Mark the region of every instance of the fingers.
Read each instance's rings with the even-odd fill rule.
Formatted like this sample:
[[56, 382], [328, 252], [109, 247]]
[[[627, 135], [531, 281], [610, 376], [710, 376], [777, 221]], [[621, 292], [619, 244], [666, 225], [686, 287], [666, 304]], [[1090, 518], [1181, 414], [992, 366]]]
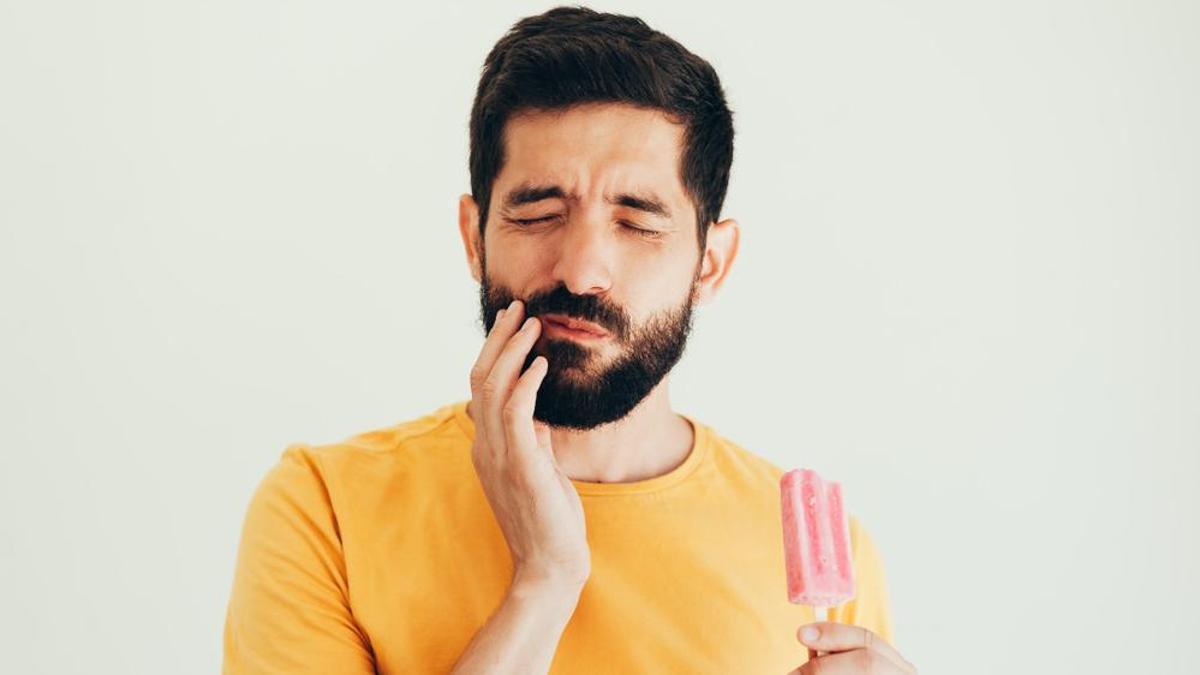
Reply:
[[866, 673], [882, 675], [899, 675], [906, 672], [877, 652], [865, 649], [856, 650], [826, 655], [807, 662], [795, 671], [801, 675], [861, 675]]
[[485, 391], [485, 385], [496, 361], [505, 346], [520, 326], [524, 308], [520, 301], [514, 300], [508, 307], [499, 311], [492, 327], [470, 372], [471, 399], [468, 405], [468, 410], [475, 425], [476, 435], [489, 443], [493, 442], [488, 429], [488, 423], [484, 414], [490, 392]]
[[[903, 658], [895, 648], [869, 630], [858, 626], [833, 622], [819, 622], [801, 626], [798, 632], [798, 639], [810, 649], [810, 659], [813, 651], [833, 653], [810, 663], [824, 662], [836, 656], [847, 656], [844, 660], [848, 661], [853, 658], [869, 658], [864, 656], [854, 657], [848, 656], [856, 651], [873, 653], [884, 662], [899, 668], [901, 672], [915, 672], [913, 666]], [[825, 673], [825, 670], [811, 672]], [[843, 672], [839, 669], [831, 672]], [[843, 651], [847, 654], [836, 654]]]
[[507, 341], [519, 326], [524, 311], [519, 301], [514, 300], [506, 309], [500, 310], [470, 373], [470, 381], [473, 397], [481, 393], [480, 388], [490, 373], [496, 359]]
[[514, 387], [503, 410], [504, 422], [508, 450], [524, 448], [532, 449], [540, 446], [539, 438], [532, 423], [537, 391], [547, 372], [548, 363], [544, 356], [537, 356], [523, 375], [521, 375]]
[[[506, 433], [507, 419], [517, 420], [514, 409], [509, 408], [511, 393], [519, 376], [526, 357], [540, 335], [540, 322], [535, 317], [527, 319], [503, 347], [482, 387], [484, 402], [483, 416], [486, 422], [489, 441], [498, 449], [502, 448], [506, 442]], [[531, 426], [532, 422], [532, 408], [530, 414], [524, 423]]]
[[[514, 330], [514, 319], [512, 310], [518, 301], [513, 301], [508, 308], [499, 310], [478, 357], [470, 370], [470, 379], [471, 399], [468, 404], [468, 412], [476, 426], [476, 436], [486, 433], [482, 416], [482, 386], [503, 346]], [[505, 317], [510, 318], [506, 323]]]

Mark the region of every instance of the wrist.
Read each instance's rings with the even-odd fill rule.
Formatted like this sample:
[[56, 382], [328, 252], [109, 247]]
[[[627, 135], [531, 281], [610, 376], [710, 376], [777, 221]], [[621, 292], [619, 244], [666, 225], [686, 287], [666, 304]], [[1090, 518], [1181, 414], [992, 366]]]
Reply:
[[517, 600], [552, 609], [557, 609], [572, 613], [577, 603], [586, 580], [571, 579], [519, 571], [514, 573], [508, 595]]
[[550, 592], [573, 592], [577, 594], [581, 591], [590, 575], [590, 565], [581, 569], [574, 566], [568, 568], [519, 562], [514, 565], [512, 579], [514, 585], [519, 583], [527, 587], [541, 591]]

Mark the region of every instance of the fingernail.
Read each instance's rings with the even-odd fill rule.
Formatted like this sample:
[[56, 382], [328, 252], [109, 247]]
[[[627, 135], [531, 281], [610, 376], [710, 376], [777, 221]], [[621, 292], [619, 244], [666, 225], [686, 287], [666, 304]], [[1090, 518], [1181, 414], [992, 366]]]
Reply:
[[503, 309], [499, 310], [495, 318], [495, 322], [499, 322], [503, 317], [505, 315], [506, 309]]
[[808, 626], [803, 628], [801, 636], [803, 641], [810, 643], [817, 641], [820, 635], [819, 630], [814, 626]]
[[514, 299], [510, 304], [508, 308], [509, 310], [514, 309], [519, 301]]
[[521, 328], [522, 331], [529, 329], [532, 325], [535, 319], [532, 317], [528, 317], [524, 322]]

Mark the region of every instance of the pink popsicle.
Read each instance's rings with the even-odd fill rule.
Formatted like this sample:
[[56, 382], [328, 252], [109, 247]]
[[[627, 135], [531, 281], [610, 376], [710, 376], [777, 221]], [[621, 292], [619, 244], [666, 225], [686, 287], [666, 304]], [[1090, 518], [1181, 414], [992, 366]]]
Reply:
[[789, 601], [819, 608], [833, 607], [854, 598], [855, 590], [849, 540], [849, 529], [843, 505], [840, 483], [824, 481], [816, 472], [808, 469], [795, 469], [785, 473], [780, 480], [785, 558]]

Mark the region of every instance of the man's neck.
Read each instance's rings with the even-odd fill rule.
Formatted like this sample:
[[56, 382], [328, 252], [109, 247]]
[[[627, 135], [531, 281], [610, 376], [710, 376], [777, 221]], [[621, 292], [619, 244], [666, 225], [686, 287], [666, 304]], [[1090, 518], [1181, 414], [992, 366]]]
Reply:
[[570, 479], [588, 482], [621, 483], [647, 480], [667, 473], [680, 465], [688, 456], [694, 443], [694, 430], [688, 421], [671, 410], [668, 389], [668, 378], [664, 378], [625, 418], [593, 430], [583, 431], [564, 429], [552, 429], [552, 442], [558, 465]]

